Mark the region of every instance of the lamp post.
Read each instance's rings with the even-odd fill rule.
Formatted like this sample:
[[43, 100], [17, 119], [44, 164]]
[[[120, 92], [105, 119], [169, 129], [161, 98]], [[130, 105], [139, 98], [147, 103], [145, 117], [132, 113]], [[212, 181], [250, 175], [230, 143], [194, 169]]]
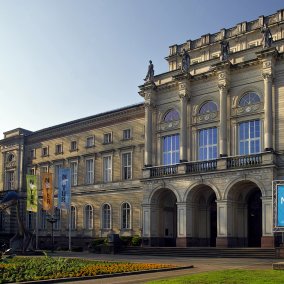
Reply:
[[51, 252], [54, 252], [54, 233], [53, 235], [54, 229], [53, 231], [54, 227], [53, 227], [55, 222], [57, 222], [57, 218], [53, 217], [55, 216], [51, 216], [47, 218], [47, 220], [51, 225], [51, 232], [52, 244], [52, 248]]

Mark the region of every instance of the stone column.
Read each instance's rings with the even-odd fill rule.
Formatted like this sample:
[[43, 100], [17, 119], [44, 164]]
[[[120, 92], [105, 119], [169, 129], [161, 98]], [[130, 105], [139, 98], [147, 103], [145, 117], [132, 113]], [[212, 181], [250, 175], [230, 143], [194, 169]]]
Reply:
[[180, 136], [180, 161], [183, 162], [187, 162], [187, 134], [188, 136], [187, 129], [187, 103], [188, 97], [185, 95], [180, 95], [181, 109], [181, 117]]
[[262, 75], [264, 82], [264, 113], [265, 111], [264, 118], [264, 151], [273, 151], [273, 102], [272, 85], [274, 69], [275, 64], [278, 54], [278, 50], [274, 47], [270, 47], [256, 53], [259, 60], [262, 61]]
[[262, 197], [262, 230], [261, 247], [274, 247], [274, 238], [272, 230], [273, 225], [272, 222], [272, 197], [270, 196], [264, 196], [266, 197]]
[[186, 247], [187, 245], [187, 204], [185, 203], [177, 203], [177, 235], [176, 246], [179, 247]]
[[175, 76], [174, 75], [174, 79], [178, 82], [178, 92], [180, 100], [180, 113], [181, 117], [180, 132], [180, 161], [183, 162], [187, 162], [188, 160], [187, 154], [188, 150], [188, 138], [187, 140], [188, 135], [190, 135], [187, 130], [188, 120], [188, 115], [187, 110], [188, 106], [189, 92], [190, 83], [189, 78], [190, 80], [190, 74], [188, 73], [182, 73]]
[[264, 112], [265, 110], [264, 119], [264, 147], [265, 151], [269, 151], [273, 150], [273, 141], [272, 137], [273, 133], [273, 125], [272, 104], [272, 75], [268, 73], [264, 73], [262, 74], [264, 81]]
[[219, 151], [220, 157], [226, 157], [227, 155], [227, 88], [226, 84], [222, 83], [220, 84], [218, 84], [218, 86], [220, 94], [220, 111], [219, 109], [220, 115], [220, 122], [219, 141]]
[[152, 165], [152, 106], [149, 102], [145, 102], [145, 153], [144, 151], [145, 159], [144, 157], [145, 165], [146, 167]]
[[139, 88], [142, 90], [138, 93], [145, 99], [145, 146], [144, 157], [145, 167], [149, 167], [152, 166], [152, 142], [153, 144], [152, 137], [153, 134], [152, 131], [153, 108], [155, 105], [156, 90], [157, 88], [153, 81], [152, 82], [145, 83], [145, 84]]

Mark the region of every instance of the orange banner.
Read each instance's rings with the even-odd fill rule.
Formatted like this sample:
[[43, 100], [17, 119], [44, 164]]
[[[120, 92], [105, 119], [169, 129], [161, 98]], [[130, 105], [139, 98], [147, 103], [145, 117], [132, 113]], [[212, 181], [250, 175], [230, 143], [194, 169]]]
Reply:
[[52, 174], [50, 173], [44, 173], [42, 179], [43, 200], [43, 210], [50, 211], [48, 210], [52, 210], [53, 198], [52, 178]]

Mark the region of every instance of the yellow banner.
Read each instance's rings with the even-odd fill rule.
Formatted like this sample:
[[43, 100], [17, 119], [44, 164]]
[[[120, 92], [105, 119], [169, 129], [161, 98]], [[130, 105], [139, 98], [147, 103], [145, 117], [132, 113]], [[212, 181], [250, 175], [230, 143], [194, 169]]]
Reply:
[[37, 212], [37, 207], [38, 207], [37, 203], [38, 198], [37, 187], [37, 177], [34, 175], [26, 175], [27, 187], [27, 211], [36, 212]]
[[43, 200], [43, 210], [50, 211], [48, 210], [52, 210], [53, 198], [52, 178], [52, 174], [50, 173], [44, 173], [42, 179]]

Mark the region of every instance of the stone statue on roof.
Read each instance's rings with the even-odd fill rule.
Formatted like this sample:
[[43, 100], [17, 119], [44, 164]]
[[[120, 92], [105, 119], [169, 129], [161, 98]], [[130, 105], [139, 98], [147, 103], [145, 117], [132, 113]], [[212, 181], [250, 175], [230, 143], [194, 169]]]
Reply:
[[263, 49], [271, 47], [273, 40], [273, 38], [270, 30], [266, 22], [263, 27], [261, 29], [261, 33], [263, 34], [262, 37], [262, 45]]
[[149, 82], [153, 82], [154, 80], [154, 66], [151, 60], [149, 62], [148, 71], [144, 80], [144, 81]]
[[229, 46], [229, 42], [225, 40], [223, 40], [220, 42], [221, 48], [221, 52], [220, 59], [221, 61], [225, 61], [229, 59], [229, 51], [230, 53]]
[[189, 54], [187, 50], [183, 49], [182, 54], [180, 56], [182, 57], [181, 64], [181, 70], [183, 73], [187, 73], [189, 72], [190, 62], [190, 58]]

